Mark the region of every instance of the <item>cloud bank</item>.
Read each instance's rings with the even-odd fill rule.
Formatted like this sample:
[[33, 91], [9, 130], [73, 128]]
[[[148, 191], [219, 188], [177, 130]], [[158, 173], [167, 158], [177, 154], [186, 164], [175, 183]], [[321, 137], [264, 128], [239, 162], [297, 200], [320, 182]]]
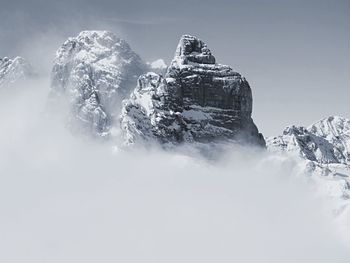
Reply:
[[348, 262], [350, 248], [339, 237], [337, 228], [328, 212], [327, 203], [315, 196], [304, 177], [298, 178], [299, 167], [295, 160], [242, 149], [229, 151], [210, 161], [188, 148], [170, 152], [156, 149], [113, 152], [110, 143], [96, 142], [70, 134], [61, 119], [46, 113], [46, 108], [49, 80], [39, 79], [1, 92], [0, 101], [0, 118], [2, 123], [0, 133], [0, 262], [19, 263], [128, 262], [243, 262], [251, 263]]

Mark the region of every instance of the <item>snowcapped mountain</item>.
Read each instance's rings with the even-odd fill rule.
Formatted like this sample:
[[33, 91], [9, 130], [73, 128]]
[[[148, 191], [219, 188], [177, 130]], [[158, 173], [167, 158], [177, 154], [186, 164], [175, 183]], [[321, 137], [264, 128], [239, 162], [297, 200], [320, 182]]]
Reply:
[[135, 87], [138, 76], [146, 72], [148, 67], [141, 59], [130, 47], [127, 42], [119, 38], [113, 33], [105, 31], [83, 31], [76, 37], [69, 38], [57, 51], [52, 72], [51, 98], [60, 97], [66, 97], [71, 108], [71, 114], [70, 125], [84, 131], [89, 134], [100, 136], [105, 136], [109, 135], [110, 129], [116, 123], [115, 118], [119, 115], [121, 106], [121, 101], [130, 95], [131, 90]]
[[14, 59], [10, 59], [7, 57], [3, 57], [5, 58], [0, 59], [0, 88], [6, 86], [13, 84], [18, 81], [26, 79], [32, 77], [34, 74], [32, 67], [26, 60], [21, 57], [15, 57]]
[[308, 127], [308, 130], [312, 133], [332, 144], [334, 147], [334, 152], [336, 159], [339, 163], [350, 164], [350, 120], [337, 116], [333, 116], [322, 120]]
[[330, 116], [315, 123], [306, 128], [293, 126], [287, 127], [280, 136], [267, 138], [266, 140], [268, 151], [301, 157], [302, 159], [301, 164], [306, 175], [311, 175], [311, 179], [315, 184], [320, 192], [332, 197], [335, 202], [335, 213], [346, 218], [350, 218], [350, 124], [350, 120], [336, 116]]
[[156, 73], [147, 73], [139, 78], [137, 87], [129, 99], [124, 102], [121, 118], [121, 125], [124, 135], [127, 144], [133, 144], [140, 140], [146, 141], [154, 138], [163, 143], [194, 142], [212, 142], [226, 139], [261, 145], [265, 145], [265, 141], [255, 125], [251, 117], [252, 109], [252, 94], [248, 82], [238, 73], [234, 71], [229, 66], [218, 64], [205, 43], [194, 36], [184, 35], [180, 40], [176, 50], [174, 58], [168, 68], [164, 78]]
[[326, 118], [319, 121], [306, 128], [293, 126], [286, 128], [281, 136], [273, 137], [267, 139], [267, 144], [271, 150], [289, 152], [299, 154], [304, 158], [311, 161], [314, 161], [321, 164], [350, 164], [350, 120], [336, 116], [333, 116]]

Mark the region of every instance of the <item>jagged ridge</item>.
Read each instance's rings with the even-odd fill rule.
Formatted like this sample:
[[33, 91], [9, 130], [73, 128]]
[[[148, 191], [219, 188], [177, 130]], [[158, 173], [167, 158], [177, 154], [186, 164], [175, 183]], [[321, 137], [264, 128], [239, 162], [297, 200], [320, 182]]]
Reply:
[[286, 128], [281, 136], [266, 138], [267, 146], [270, 151], [275, 152], [288, 154], [294, 156], [298, 156], [305, 160], [301, 163], [304, 167], [304, 170], [307, 175], [311, 175], [311, 178], [321, 192], [325, 193], [333, 198], [336, 202], [335, 212], [339, 215], [350, 213], [350, 150], [350, 120], [336, 116], [330, 116], [315, 123], [306, 128], [302, 127], [291, 126]]
[[304, 158], [309, 160], [327, 164], [336, 163], [350, 164], [350, 120], [336, 116], [330, 116], [332, 117], [325, 118], [313, 124], [306, 128], [293, 126], [286, 128], [281, 136], [273, 137], [267, 139], [267, 144], [271, 150], [293, 152], [299, 154]]

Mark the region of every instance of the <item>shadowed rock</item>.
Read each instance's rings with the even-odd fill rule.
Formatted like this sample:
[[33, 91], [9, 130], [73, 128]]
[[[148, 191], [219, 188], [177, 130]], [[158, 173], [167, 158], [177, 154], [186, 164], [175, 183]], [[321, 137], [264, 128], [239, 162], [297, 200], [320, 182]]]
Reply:
[[138, 85], [130, 99], [124, 102], [121, 121], [127, 145], [132, 144], [138, 139], [153, 138], [157, 139], [163, 143], [200, 142], [204, 143], [225, 140], [231, 140], [263, 146], [266, 145], [263, 137], [258, 131], [251, 117], [252, 109], [252, 94], [248, 82], [238, 73], [228, 66], [215, 63], [215, 58], [204, 42], [195, 37], [186, 35], [180, 39], [173, 60], [168, 68], [165, 78], [154, 73], [149, 73], [140, 77]]

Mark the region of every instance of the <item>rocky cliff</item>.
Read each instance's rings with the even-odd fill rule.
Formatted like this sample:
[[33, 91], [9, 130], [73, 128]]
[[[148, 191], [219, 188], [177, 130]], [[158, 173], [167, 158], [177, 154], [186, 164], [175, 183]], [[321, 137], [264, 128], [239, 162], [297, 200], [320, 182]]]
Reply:
[[228, 66], [216, 63], [215, 58], [204, 42], [193, 36], [186, 35], [181, 37], [173, 59], [164, 77], [155, 73], [147, 73], [139, 78], [137, 87], [129, 99], [124, 102], [121, 118], [122, 128], [127, 144], [133, 144], [139, 139], [143, 140], [155, 139], [163, 143], [196, 142], [212, 142], [226, 140], [232, 140], [264, 146], [265, 142], [251, 118], [252, 108], [252, 95], [250, 87], [245, 78]]
[[57, 51], [52, 72], [51, 99], [57, 97], [63, 97], [69, 102], [71, 114], [70, 115], [70, 122], [71, 126], [92, 135], [101, 136], [108, 136], [110, 132], [111, 127], [116, 124], [115, 119], [119, 116], [122, 100], [129, 96], [131, 91], [135, 86], [138, 77], [147, 71], [147, 66], [135, 52], [130, 47], [127, 42], [119, 38], [115, 34], [105, 31], [83, 31], [76, 37], [69, 38]]

